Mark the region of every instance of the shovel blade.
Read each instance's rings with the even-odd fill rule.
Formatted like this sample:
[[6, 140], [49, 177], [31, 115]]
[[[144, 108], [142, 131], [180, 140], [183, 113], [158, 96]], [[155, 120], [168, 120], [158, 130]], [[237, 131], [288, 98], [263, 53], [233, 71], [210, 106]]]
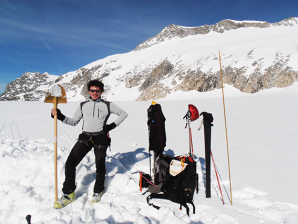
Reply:
[[67, 103], [67, 99], [65, 90], [64, 89], [61, 85], [58, 84], [50, 88], [46, 95], [44, 102], [45, 103], [54, 103], [55, 105], [55, 101], [57, 98], [57, 103]]

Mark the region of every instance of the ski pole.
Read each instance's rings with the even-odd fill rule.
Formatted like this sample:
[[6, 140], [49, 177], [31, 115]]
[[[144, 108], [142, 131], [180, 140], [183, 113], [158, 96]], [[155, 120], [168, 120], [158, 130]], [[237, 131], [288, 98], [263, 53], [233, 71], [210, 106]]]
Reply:
[[31, 215], [30, 214], [26, 216], [27, 224], [31, 224]]
[[189, 139], [190, 143], [189, 141], [190, 147], [190, 154], [192, 158], [193, 160], [194, 158], [193, 145], [192, 138], [192, 134], [189, 120], [188, 118], [189, 132], [189, 137], [190, 141]]
[[212, 150], [210, 150], [211, 157], [214, 165], [215, 172], [217, 179], [218, 184], [222, 199], [223, 204], [225, 204], [223, 197], [223, 196], [220, 184], [217, 172], [217, 167], [216, 167], [212, 152]]
[[155, 165], [156, 161], [156, 154], [154, 150], [152, 153], [153, 160], [151, 160], [152, 166], [151, 164], [152, 168], [152, 173], [153, 173], [152, 177], [152, 181], [155, 185], [155, 181], [156, 169]]
[[140, 191], [142, 192], [142, 174], [140, 172], [140, 179], [139, 183], [140, 187]]
[[185, 129], [188, 125], [189, 137], [189, 154], [193, 160], [194, 158], [193, 148], [192, 137], [190, 123], [190, 117], [191, 113], [189, 109], [186, 114], [183, 118], [184, 119], [186, 119], [186, 124]]
[[149, 169], [150, 175], [152, 178], [151, 173], [151, 153], [149, 149], [149, 163], [150, 171]]
[[191, 135], [190, 131], [191, 131], [190, 127], [190, 123], [188, 118], [187, 117], [187, 121], [189, 136], [189, 153], [191, 156]]
[[[151, 154], [151, 150], [149, 150], [149, 161], [150, 171], [150, 175], [153, 181], [154, 184], [155, 182], [155, 159], [156, 161], [155, 157], [155, 153], [156, 152], [152, 151], [152, 156]], [[151, 158], [152, 157], [154, 158]]]

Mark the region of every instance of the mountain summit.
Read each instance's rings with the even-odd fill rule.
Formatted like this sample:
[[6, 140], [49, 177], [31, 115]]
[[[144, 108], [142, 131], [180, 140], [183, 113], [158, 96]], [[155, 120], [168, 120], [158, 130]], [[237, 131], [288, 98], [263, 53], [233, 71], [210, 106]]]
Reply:
[[[89, 64], [73, 72], [67, 72], [54, 81], [65, 87], [69, 100], [82, 100], [88, 96], [86, 82], [91, 79], [101, 79], [105, 84], [106, 88], [105, 97], [109, 100], [150, 100], [162, 98], [177, 91], [186, 91], [195, 90], [200, 92], [209, 91], [221, 87], [219, 59], [219, 50], [221, 55], [223, 77], [224, 83], [231, 85], [243, 92], [254, 93], [260, 90], [275, 87], [287, 87], [298, 80], [298, 39], [298, 17], [292, 17], [276, 23], [272, 23], [257, 21], [246, 21], [224, 20], [216, 24], [197, 27], [184, 27], [173, 24], [163, 29], [160, 33], [137, 46], [133, 51], [127, 53], [114, 55], [104, 58]], [[51, 81], [44, 81], [42, 88], [38, 84], [34, 90], [30, 89], [27, 93], [19, 93], [14, 89], [22, 86], [9, 84], [4, 93], [0, 96], [0, 100], [37, 100], [43, 98], [41, 93], [45, 91], [45, 85], [51, 85]]]
[[140, 50], [144, 48], [149, 47], [160, 42], [161, 42], [175, 38], [182, 38], [188, 36], [202, 34], [207, 34], [211, 32], [223, 33], [223, 32], [235, 29], [247, 27], [253, 27], [266, 28], [270, 26], [268, 22], [246, 21], [223, 20], [213, 25], [207, 25], [196, 27], [186, 27], [172, 24], [169, 26], [164, 28], [160, 33], [137, 46], [135, 50]]

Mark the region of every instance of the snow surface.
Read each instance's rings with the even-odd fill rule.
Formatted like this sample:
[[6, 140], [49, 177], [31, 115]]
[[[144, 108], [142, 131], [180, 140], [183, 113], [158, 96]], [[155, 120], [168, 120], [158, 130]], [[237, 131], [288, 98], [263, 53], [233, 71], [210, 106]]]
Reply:
[[266, 21], [260, 21], [248, 20], [244, 20], [238, 21], [240, 20], [226, 19], [236, 23], [266, 23]]
[[62, 90], [60, 86], [58, 85], [53, 85], [49, 90], [49, 94], [54, 97], [61, 97], [62, 95]]
[[[230, 223], [298, 223], [297, 164], [298, 153], [297, 148], [298, 106], [297, 102], [298, 90], [298, 82], [288, 88], [264, 90], [254, 94], [244, 94], [230, 86], [224, 86], [225, 94], [232, 187], [232, 196], [230, 191], [226, 141], [221, 90], [203, 93], [193, 92], [177, 92], [160, 101], [166, 119], [167, 143], [165, 150], [167, 154], [178, 155], [188, 153], [188, 132], [183, 119], [189, 104], [194, 104], [200, 112], [205, 111], [212, 113], [214, 117], [214, 125], [212, 129], [212, 149], [214, 158], [219, 171], [225, 203], [222, 205], [214, 169], [212, 163], [212, 198], [205, 198], [204, 176], [205, 168], [203, 130], [197, 131], [201, 118], [191, 123], [199, 180], [199, 193], [194, 196], [196, 214], [186, 215], [185, 210], [179, 210], [179, 205], [168, 201], [155, 199], [154, 203], [163, 207], [159, 210], [147, 205], [146, 200], [147, 195], [141, 195], [138, 184], [139, 178], [138, 171], [149, 172], [147, 116], [147, 109], [152, 102], [115, 101], [115, 103], [128, 112], [129, 116], [121, 125], [111, 132], [112, 148], [107, 157], [106, 191], [100, 203], [92, 205], [91, 200], [95, 175], [94, 156], [91, 151], [77, 168], [77, 200], [63, 209], [57, 210], [53, 208], [54, 200], [54, 136], [53, 119], [49, 116], [52, 105], [41, 102], [0, 102], [0, 196], [1, 200], [0, 211], [0, 223], [26, 223], [25, 217], [30, 213], [33, 224], [96, 223], [134, 223], [138, 224], [157, 223], [197, 223], [201, 224]], [[81, 123], [74, 127], [58, 122], [58, 172], [59, 198], [64, 177], [64, 163], [81, 130]], [[65, 115], [72, 116], [79, 103], [71, 102], [57, 105]], [[116, 117], [110, 116], [110, 123]]]
[[[162, 86], [171, 89], [181, 84], [183, 79], [178, 78], [183, 72], [200, 70], [207, 75], [220, 71], [219, 56], [220, 51], [223, 72], [228, 67], [240, 69], [246, 72], [244, 74], [247, 78], [253, 74], [264, 74], [270, 66], [278, 64], [291, 67], [293, 71], [298, 71], [298, 41], [297, 37], [298, 33], [298, 24], [291, 26], [271, 26], [267, 28], [248, 27], [230, 30], [223, 33], [211, 32], [204, 35], [194, 35], [181, 38], [175, 38], [161, 42], [144, 49], [110, 56], [91, 63], [82, 68], [95, 70], [91, 78], [98, 78], [105, 74], [110, 74], [102, 79], [104, 83], [108, 83], [109, 91], [104, 93], [107, 98], [114, 101], [132, 101], [137, 99], [141, 95], [140, 87], [145, 79], [145, 75], [149, 74], [153, 69], [165, 60], [169, 61], [175, 68], [172, 74], [160, 81]], [[69, 83], [74, 77], [82, 72], [80, 68], [79, 70], [64, 74], [59, 84]], [[67, 94], [68, 101], [76, 101], [82, 98], [80, 89], [78, 89], [71, 94]], [[138, 86], [130, 88], [127, 80], [134, 78], [142, 78]], [[174, 87], [173, 78], [176, 82]]]

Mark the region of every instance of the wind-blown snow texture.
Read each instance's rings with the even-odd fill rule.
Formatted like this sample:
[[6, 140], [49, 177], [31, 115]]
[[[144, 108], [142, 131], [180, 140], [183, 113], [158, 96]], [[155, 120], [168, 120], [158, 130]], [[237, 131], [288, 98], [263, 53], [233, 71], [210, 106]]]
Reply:
[[[178, 155], [188, 152], [188, 134], [183, 117], [186, 113], [188, 104], [194, 104], [200, 112], [205, 111], [212, 113], [214, 117], [214, 125], [212, 129], [212, 152], [222, 180], [225, 206], [221, 202], [214, 170], [212, 168], [212, 198], [205, 199], [203, 175], [205, 162], [204, 157], [203, 130], [197, 131], [201, 118], [191, 123], [192, 127], [195, 153], [198, 164], [197, 171], [199, 175], [199, 194], [195, 195], [196, 214], [185, 215], [185, 210], [180, 211], [178, 204], [163, 200], [154, 200], [155, 204], [162, 205], [161, 209], [157, 210], [147, 205], [146, 196], [141, 194], [138, 186], [139, 176], [136, 171], [149, 172], [147, 118], [146, 111], [151, 102], [114, 102], [128, 112], [129, 116], [121, 125], [111, 132], [112, 142], [112, 150], [108, 152], [107, 158], [106, 191], [100, 203], [92, 205], [91, 198], [95, 175], [94, 156], [91, 151], [77, 168], [77, 200], [63, 209], [57, 210], [53, 209], [54, 197], [54, 158], [53, 120], [50, 116], [51, 105], [40, 102], [0, 102], [0, 199], [0, 223], [26, 223], [25, 216], [31, 214], [33, 224], [82, 223], [135, 223], [139, 224], [156, 223], [203, 223], [207, 224], [220, 223], [298, 223], [297, 164], [298, 153], [297, 148], [298, 106], [297, 101], [298, 87], [296, 83], [290, 87], [282, 89], [272, 89], [253, 94], [244, 94], [229, 86], [225, 86], [226, 106], [231, 170], [233, 207], [230, 204], [229, 181], [221, 89], [205, 93], [192, 92], [184, 93], [176, 93], [160, 101], [166, 119], [167, 142], [166, 153]], [[81, 124], [75, 127], [65, 125], [59, 122], [58, 129], [58, 180], [60, 197], [64, 174], [64, 163], [81, 129]], [[72, 116], [79, 102], [69, 102], [71, 103], [58, 105], [64, 114]], [[110, 123], [116, 117], [110, 116]]]

